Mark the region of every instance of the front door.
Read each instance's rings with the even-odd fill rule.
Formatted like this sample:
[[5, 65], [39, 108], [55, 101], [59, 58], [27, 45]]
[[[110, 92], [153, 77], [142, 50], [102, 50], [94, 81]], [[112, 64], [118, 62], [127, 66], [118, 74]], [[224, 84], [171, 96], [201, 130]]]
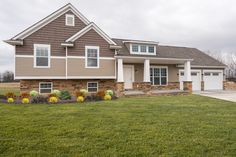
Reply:
[[124, 65], [124, 88], [127, 89], [132, 89], [133, 88], [133, 84], [134, 76], [133, 77], [134, 71], [133, 72], [134, 68], [132, 65]]

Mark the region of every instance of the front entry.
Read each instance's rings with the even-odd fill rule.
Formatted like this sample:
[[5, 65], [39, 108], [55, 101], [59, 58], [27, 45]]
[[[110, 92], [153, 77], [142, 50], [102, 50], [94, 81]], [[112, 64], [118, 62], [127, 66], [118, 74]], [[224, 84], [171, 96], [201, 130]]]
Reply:
[[131, 89], [133, 88], [134, 76], [134, 66], [132, 65], [124, 65], [124, 88], [127, 89]]

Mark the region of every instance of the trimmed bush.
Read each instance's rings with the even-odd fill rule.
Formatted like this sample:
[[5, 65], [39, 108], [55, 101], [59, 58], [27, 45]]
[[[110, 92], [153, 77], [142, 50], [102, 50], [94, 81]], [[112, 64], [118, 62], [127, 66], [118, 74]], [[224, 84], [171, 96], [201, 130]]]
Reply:
[[23, 104], [28, 104], [30, 102], [29, 98], [23, 98], [22, 101]]
[[110, 95], [112, 97], [114, 94], [112, 90], [106, 90], [106, 95]]
[[57, 95], [53, 93], [49, 94], [48, 95], [49, 99], [51, 97], [57, 97]]
[[39, 94], [36, 90], [32, 90], [31, 92], [30, 90], [30, 96], [33, 97], [40, 95]]
[[85, 89], [80, 89], [80, 92], [83, 93], [84, 96], [89, 92]]
[[97, 96], [101, 98], [102, 100], [106, 94], [104, 90], [101, 91], [98, 91], [96, 95]]
[[30, 96], [30, 94], [26, 93], [21, 93], [20, 97], [23, 99], [24, 98], [29, 98]]
[[8, 92], [8, 94], [7, 92], [5, 96], [8, 98], [15, 98], [15, 94], [11, 92]]
[[78, 98], [77, 96], [77, 102], [81, 102], [80, 103], [84, 102], [84, 97], [83, 96], [79, 96]]
[[79, 97], [80, 96], [84, 97], [85, 96], [84, 93], [80, 92], [81, 91], [76, 91], [75, 93], [75, 97]]
[[14, 103], [14, 99], [10, 97], [7, 99], [8, 104], [9, 103]]
[[59, 90], [54, 90], [53, 89], [52, 94], [54, 94], [59, 98], [61, 95], [61, 91]]
[[49, 103], [57, 103], [58, 102], [58, 98], [56, 97], [50, 97], [49, 99]]
[[107, 95], [104, 96], [104, 100], [106, 100], [107, 101], [112, 99], [112, 97], [111, 96], [107, 94]]
[[64, 90], [60, 92], [62, 93], [61, 94], [60, 99], [63, 100], [70, 100], [71, 99], [71, 95], [70, 95], [69, 91]]
[[40, 95], [33, 97], [31, 101], [31, 103], [37, 104], [41, 104], [39, 103], [43, 104], [48, 102], [48, 97]]

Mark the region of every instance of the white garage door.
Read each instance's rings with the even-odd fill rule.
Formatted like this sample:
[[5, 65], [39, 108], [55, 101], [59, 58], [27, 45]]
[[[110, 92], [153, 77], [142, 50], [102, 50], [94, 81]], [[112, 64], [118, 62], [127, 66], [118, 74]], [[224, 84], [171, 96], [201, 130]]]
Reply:
[[204, 85], [204, 90], [222, 90], [223, 88], [223, 73], [222, 69], [221, 71], [215, 71], [205, 70], [204, 72], [203, 70], [204, 77], [203, 75]]
[[[192, 90], [195, 91], [200, 91], [201, 89], [201, 74], [200, 70], [192, 70], [191, 72], [192, 86]], [[180, 89], [183, 90], [183, 89], [184, 73], [181, 69], [179, 77], [180, 85]]]

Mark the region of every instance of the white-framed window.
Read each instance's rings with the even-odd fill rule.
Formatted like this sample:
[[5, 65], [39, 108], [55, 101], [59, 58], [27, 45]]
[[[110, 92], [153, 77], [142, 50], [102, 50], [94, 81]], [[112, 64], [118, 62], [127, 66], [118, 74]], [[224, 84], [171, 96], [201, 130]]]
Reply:
[[74, 26], [75, 24], [75, 16], [71, 14], [66, 14], [65, 23], [66, 26]]
[[39, 85], [39, 93], [42, 94], [48, 94], [52, 92], [53, 88], [53, 83], [51, 82], [40, 82]]
[[154, 45], [145, 45], [141, 44], [143, 45], [134, 44], [130, 44], [130, 53], [132, 54], [147, 55], [156, 55], [156, 46]]
[[157, 66], [155, 67], [156, 66], [150, 68], [150, 80], [152, 85], [167, 85], [168, 81], [168, 67], [159, 67]]
[[85, 67], [88, 68], [99, 68], [99, 46], [85, 46], [85, 65], [86, 63]]
[[50, 68], [50, 60], [51, 50], [50, 45], [42, 44], [34, 44], [34, 67], [37, 68]]
[[87, 91], [90, 93], [96, 93], [98, 90], [98, 82], [87, 82]]

